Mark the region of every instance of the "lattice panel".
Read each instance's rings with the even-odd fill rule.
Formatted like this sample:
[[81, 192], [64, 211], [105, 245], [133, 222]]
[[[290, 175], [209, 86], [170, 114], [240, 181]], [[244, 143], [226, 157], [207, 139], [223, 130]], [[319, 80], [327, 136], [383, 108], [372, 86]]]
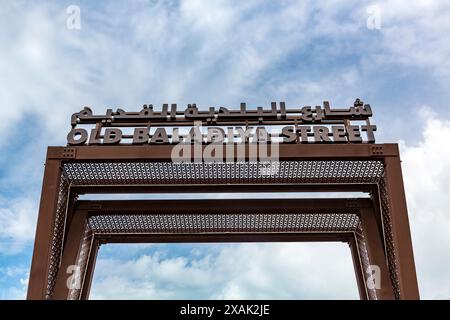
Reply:
[[379, 187], [380, 200], [382, 211], [382, 215], [384, 231], [387, 253], [390, 275], [393, 285], [396, 297], [396, 299], [400, 299], [400, 286], [399, 279], [397, 271], [398, 269], [396, 255], [394, 247], [393, 237], [392, 232], [391, 211], [389, 203], [389, 194], [386, 183], [386, 179], [384, 177], [380, 180]]
[[46, 299], [50, 299], [52, 295], [56, 280], [56, 275], [58, 271], [61, 257], [63, 237], [64, 233], [64, 228], [66, 216], [66, 212], [68, 197], [69, 182], [64, 175], [61, 175], [59, 189], [58, 199], [56, 213], [53, 228], [52, 240], [52, 244], [50, 256], [50, 263], [48, 272], [46, 294]]
[[357, 213], [326, 213], [256, 214], [241, 214], [231, 213], [229, 214], [117, 214], [113, 215], [109, 214], [94, 215], [89, 218], [89, 225], [92, 231], [97, 234], [132, 233], [191, 233], [246, 232], [337, 232], [354, 231], [360, 222]]
[[157, 184], [192, 184], [213, 183], [217, 184], [226, 183], [377, 183], [383, 175], [384, 169], [382, 161], [375, 160], [355, 161], [347, 160], [343, 161], [284, 161], [270, 164], [262, 162], [225, 162], [209, 163], [201, 162], [197, 163], [147, 162], [137, 162], [71, 163], [65, 163], [63, 169], [67, 176], [74, 185]]

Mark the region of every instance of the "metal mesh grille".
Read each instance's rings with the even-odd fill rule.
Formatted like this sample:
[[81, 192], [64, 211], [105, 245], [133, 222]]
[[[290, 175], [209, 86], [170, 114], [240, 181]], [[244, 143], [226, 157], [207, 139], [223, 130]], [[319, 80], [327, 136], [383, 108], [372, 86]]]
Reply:
[[118, 214], [112, 215], [104, 214], [92, 216], [88, 219], [91, 230], [96, 234], [113, 233], [194, 233], [243, 232], [337, 232], [354, 231], [359, 223], [359, 216], [354, 213], [313, 213], [301, 214], [297, 213], [285, 214], [241, 214], [231, 213], [229, 214]]
[[66, 213], [68, 198], [69, 182], [63, 174], [60, 178], [57, 206], [54, 222], [53, 229], [51, 249], [50, 256], [50, 261], [47, 279], [46, 296], [46, 300], [51, 298], [56, 281], [56, 275], [58, 271], [61, 257], [63, 237], [64, 235], [64, 229], [66, 217]]
[[284, 161], [277, 163], [277, 170], [270, 175], [265, 174], [269, 164], [261, 162], [223, 162], [207, 163], [201, 162], [197, 163], [143, 162], [74, 163], [64, 163], [63, 170], [74, 185], [153, 184], [173, 184], [230, 183], [343, 183], [376, 183], [383, 175], [384, 170], [382, 162], [377, 160], [353, 161]]
[[395, 256], [396, 255], [394, 247], [393, 237], [392, 232], [391, 211], [389, 203], [389, 193], [387, 187], [386, 179], [383, 177], [378, 185], [379, 189], [381, 208], [384, 230], [385, 240], [390, 276], [393, 286], [396, 299], [400, 299], [400, 286], [398, 272], [397, 260]]
[[[362, 266], [364, 272], [366, 272], [371, 264], [368, 253], [366, 243], [362, 226], [359, 224], [355, 231], [356, 240], [358, 251]], [[376, 288], [369, 288], [366, 283], [366, 289], [370, 300], [378, 300], [377, 293], [375, 289]]]

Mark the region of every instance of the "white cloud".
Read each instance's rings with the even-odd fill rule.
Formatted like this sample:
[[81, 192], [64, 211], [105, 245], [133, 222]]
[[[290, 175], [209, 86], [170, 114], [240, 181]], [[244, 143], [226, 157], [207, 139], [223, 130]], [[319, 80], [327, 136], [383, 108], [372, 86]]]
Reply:
[[450, 185], [450, 149], [448, 145], [448, 138], [450, 134], [450, 121], [441, 119], [426, 107], [423, 111], [425, 126], [422, 138], [417, 144], [413, 145], [402, 144], [401, 153], [403, 164], [404, 179], [407, 198], [418, 278], [422, 298], [450, 299], [450, 211], [450, 199], [449, 195]]
[[276, 244], [236, 244], [219, 246], [199, 245], [192, 250], [190, 256], [181, 255], [170, 258], [158, 251], [151, 255], [142, 255], [135, 259], [126, 261], [115, 258], [100, 258], [97, 264], [91, 295], [91, 299], [242, 299], [312, 299], [316, 298], [333, 299], [356, 299], [358, 295], [351, 257], [350, 250], [346, 244], [330, 243], [280, 243]]
[[[442, 35], [450, 32], [450, 9], [447, 1], [377, 1], [382, 10], [383, 25], [380, 31], [372, 31], [365, 28], [366, 5], [358, 1], [338, 1], [325, 5], [315, 1], [286, 1], [281, 5], [263, 5], [258, 1], [247, 1], [239, 6], [226, 1], [201, 2], [192, 0], [171, 6], [162, 1], [147, 3], [143, 1], [132, 7], [125, 2], [109, 3], [99, 9], [81, 6], [82, 30], [67, 30], [65, 21], [67, 14], [64, 6], [54, 3], [46, 5], [29, 3], [5, 4], [1, 14], [3, 26], [0, 30], [0, 41], [7, 44], [0, 53], [0, 66], [3, 76], [0, 82], [0, 102], [3, 120], [0, 124], [0, 135], [8, 137], [22, 117], [30, 116], [40, 120], [44, 119], [45, 141], [63, 142], [70, 114], [86, 104], [99, 111], [107, 106], [137, 108], [144, 103], [176, 102], [180, 103], [195, 102], [202, 104], [235, 104], [246, 98], [262, 104], [273, 99], [288, 98], [295, 102], [318, 103], [325, 98], [348, 102], [368, 90], [364, 83], [378, 63], [400, 63], [432, 69], [436, 73], [448, 73], [449, 42]], [[331, 68], [327, 63], [354, 55], [354, 64]], [[276, 68], [289, 60], [293, 54], [299, 56], [292, 68], [277, 73]], [[369, 70], [360, 69], [360, 59], [368, 59]], [[329, 69], [323, 75], [322, 65]], [[372, 38], [378, 32], [381, 39]]]
[[[0, 267], [0, 285], [2, 286], [2, 290], [0, 290], [0, 300], [9, 299], [7, 300], [18, 299], [23, 299], [25, 296], [28, 283], [28, 276], [29, 268], [22, 266], [16, 266], [12, 267]], [[12, 280], [16, 280], [16, 284], [9, 286], [4, 284], [4, 282], [9, 282]]]
[[429, 68], [436, 74], [441, 75], [450, 76], [450, 62], [448, 58], [450, 54], [450, 42], [447, 36], [442, 36], [450, 34], [450, 9], [448, 1], [442, 0], [415, 0], [411, 1], [393, 0], [375, 2], [381, 9], [382, 25], [381, 32], [383, 36], [379, 51], [381, 59], [390, 63], [395, 62], [399, 62], [408, 65], [421, 68]]
[[34, 239], [34, 235], [36, 226], [36, 218], [37, 206], [35, 201], [26, 197], [22, 199], [6, 200], [0, 198], [2, 201], [0, 208], [0, 253], [8, 253], [10, 254], [20, 252], [25, 246], [27, 244]]

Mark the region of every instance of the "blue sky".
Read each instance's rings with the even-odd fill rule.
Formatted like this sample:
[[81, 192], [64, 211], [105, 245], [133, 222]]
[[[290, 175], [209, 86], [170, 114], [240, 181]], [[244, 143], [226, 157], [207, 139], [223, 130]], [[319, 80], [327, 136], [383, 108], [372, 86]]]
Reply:
[[[242, 100], [251, 105], [266, 105], [271, 101], [286, 101], [288, 106], [313, 105], [328, 99], [335, 106], [347, 106], [358, 97], [371, 104], [374, 111], [378, 142], [397, 142], [401, 144], [404, 174], [420, 289], [423, 298], [450, 298], [450, 215], [445, 209], [449, 207], [450, 155], [445, 139], [450, 133], [449, 93], [450, 89], [450, 4], [446, 0], [376, 1], [247, 1], [240, 3], [228, 1], [141, 1], [5, 1], [0, 8], [0, 105], [2, 118], [0, 130], [0, 298], [24, 298], [32, 248], [46, 147], [64, 144], [71, 114], [88, 105], [100, 113], [109, 106], [137, 110], [145, 103], [166, 103], [238, 106]], [[197, 297], [250, 297], [261, 291], [251, 279], [257, 274], [266, 277], [268, 283], [289, 283], [272, 278], [286, 268], [296, 270], [292, 277], [306, 279], [312, 260], [295, 258], [300, 256], [316, 258], [322, 254], [336, 254], [336, 270], [342, 273], [338, 280], [328, 279], [330, 285], [324, 287], [310, 279], [298, 282], [298, 287], [313, 287], [315, 293], [285, 289], [287, 297], [338, 297], [343, 287], [351, 299], [355, 292], [353, 274], [343, 271], [348, 264], [348, 251], [338, 247], [313, 245], [307, 246], [199, 246], [195, 247], [153, 246], [102, 249], [93, 294], [97, 298], [117, 297], [124, 290], [130, 290], [130, 296], [145, 298], [154, 297], [163, 289], [166, 297], [177, 297], [177, 292]], [[127, 271], [159, 270], [164, 265], [178, 275], [193, 271], [201, 279], [211, 273], [220, 272], [225, 276], [212, 287], [199, 280], [173, 290], [162, 272], [160, 278], [150, 276], [142, 281], [142, 290], [133, 291], [134, 278], [126, 277]], [[258, 263], [245, 278], [240, 278], [220, 259], [224, 252], [232, 252], [230, 259], [237, 259], [244, 254]], [[81, 29], [67, 29], [67, 8], [70, 4], [80, 7]], [[286, 253], [285, 265], [269, 265], [270, 255]], [[125, 276], [101, 272], [113, 260]], [[329, 275], [323, 259], [313, 261], [317, 272]], [[368, 28], [367, 21], [373, 17], [373, 11], [379, 16], [380, 28]], [[279, 297], [280, 288], [271, 284], [274, 289], [266, 294]]]

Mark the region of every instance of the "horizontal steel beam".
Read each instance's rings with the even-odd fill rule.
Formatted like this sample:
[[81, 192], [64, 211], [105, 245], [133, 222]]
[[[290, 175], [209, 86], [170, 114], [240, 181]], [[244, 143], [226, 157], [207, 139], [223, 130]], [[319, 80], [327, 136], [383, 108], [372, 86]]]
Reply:
[[109, 212], [117, 212], [123, 214], [129, 212], [142, 211], [148, 213], [164, 211], [173, 211], [179, 214], [191, 212], [202, 212], [215, 213], [228, 212], [235, 210], [240, 212], [259, 213], [264, 212], [277, 213], [282, 211], [285, 212], [291, 210], [315, 210], [316, 212], [322, 210], [332, 210], [342, 212], [350, 209], [367, 208], [372, 208], [373, 204], [372, 200], [368, 198], [350, 198], [352, 199], [340, 198], [288, 199], [282, 198], [277, 199], [218, 199], [196, 200], [178, 200], [174, 199], [166, 200], [80, 200], [76, 202], [76, 210], [87, 210], [95, 214], [96, 211]]
[[285, 184], [287, 183], [273, 184], [268, 183], [266, 184], [178, 184], [126, 185], [74, 185], [70, 187], [72, 191], [79, 195], [86, 194], [112, 194], [123, 193], [125, 194], [146, 193], [228, 193], [277, 192], [367, 192], [376, 192], [377, 188], [377, 184], [370, 184], [366, 183], [362, 184], [357, 183], [351, 184], [334, 184], [330, 183], [324, 184]]
[[[106, 161], [110, 162], [129, 161], [149, 161], [172, 162], [172, 149], [174, 145], [135, 145], [103, 146], [81, 146], [59, 147], [48, 147], [48, 159], [61, 159], [71, 161], [90, 161], [97, 162]], [[298, 160], [362, 160], [381, 159], [385, 157], [398, 156], [399, 153], [397, 144], [370, 144], [366, 143], [356, 144], [330, 144], [319, 143], [315, 144], [279, 144], [279, 161]], [[245, 145], [246, 155], [248, 155], [248, 149], [249, 145]], [[237, 145], [233, 145], [234, 150], [237, 150]]]
[[343, 232], [341, 233], [220, 233], [208, 234], [204, 233], [186, 234], [112, 234], [96, 234], [95, 237], [100, 244], [117, 243], [216, 243], [260, 242], [345, 242], [349, 243], [354, 237], [354, 233], [350, 232]]

